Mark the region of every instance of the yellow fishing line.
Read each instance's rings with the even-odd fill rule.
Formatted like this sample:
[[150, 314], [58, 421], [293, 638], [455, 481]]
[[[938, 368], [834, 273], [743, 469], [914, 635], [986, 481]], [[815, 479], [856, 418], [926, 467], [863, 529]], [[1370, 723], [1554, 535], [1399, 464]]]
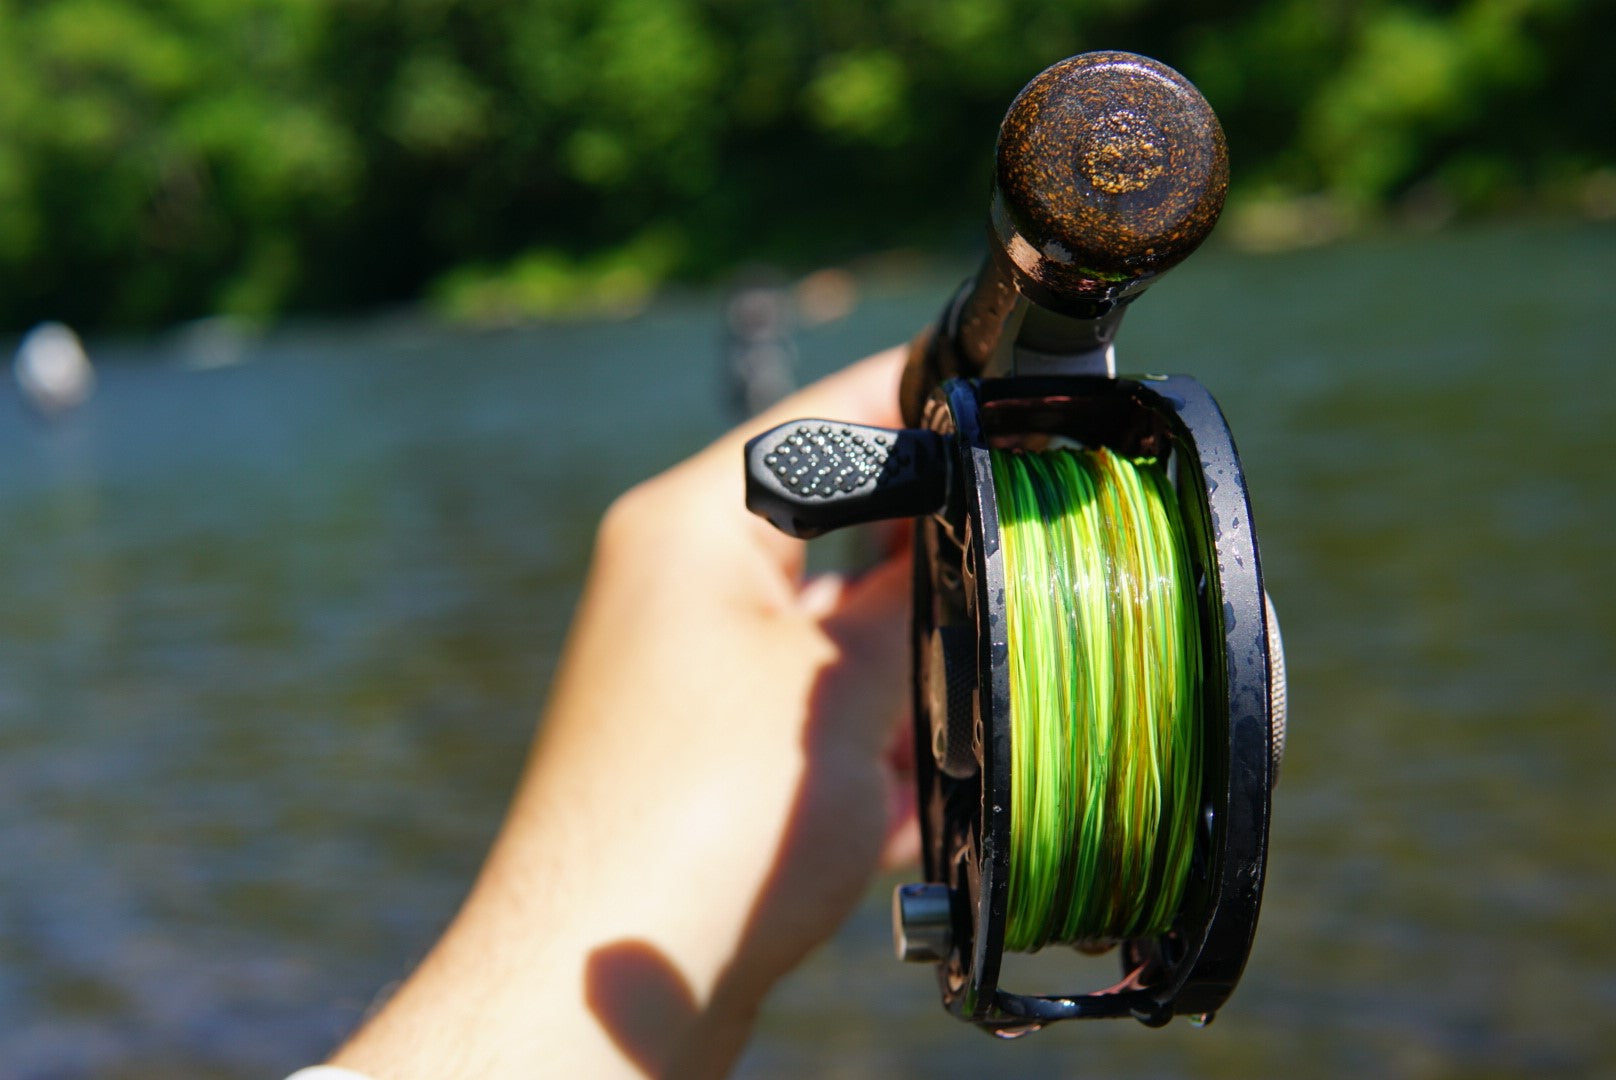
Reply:
[[1151, 459], [1132, 461], [1105, 449], [991, 452], [1005, 570], [1011, 737], [1011, 840], [1005, 948], [1029, 952], [1049, 943], [1098, 943], [1164, 933], [1179, 907], [1190, 864], [1201, 777], [1200, 654], [1195, 593], [1175, 494], [1160, 464]]

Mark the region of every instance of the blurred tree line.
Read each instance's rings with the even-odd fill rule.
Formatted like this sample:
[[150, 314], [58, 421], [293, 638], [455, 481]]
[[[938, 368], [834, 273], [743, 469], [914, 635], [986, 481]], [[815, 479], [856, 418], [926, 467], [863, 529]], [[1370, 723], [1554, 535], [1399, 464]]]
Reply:
[[1235, 204], [1260, 207], [1308, 197], [1338, 215], [1370, 217], [1411, 194], [1464, 213], [1559, 197], [1595, 177], [1609, 187], [1616, 158], [1616, 3], [1593, 0], [529, 0], [0, 0], [0, 321], [14, 328], [46, 315], [91, 325], [148, 326], [221, 310], [259, 318], [288, 310], [342, 310], [429, 297], [472, 315], [519, 314], [631, 301], [661, 280], [709, 278], [746, 261], [807, 266], [893, 246], [962, 245], [978, 235], [996, 125], [1014, 92], [1047, 63], [1087, 48], [1124, 48], [1162, 58], [1196, 80], [1222, 117], [1231, 142]]

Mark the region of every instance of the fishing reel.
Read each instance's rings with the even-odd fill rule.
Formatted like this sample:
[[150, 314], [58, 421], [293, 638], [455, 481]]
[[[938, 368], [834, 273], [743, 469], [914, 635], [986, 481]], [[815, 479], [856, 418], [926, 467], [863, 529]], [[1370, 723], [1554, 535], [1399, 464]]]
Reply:
[[[817, 419], [792, 421], [751, 440], [746, 449], [747, 507], [802, 539], [863, 521], [916, 517], [912, 632], [914, 733], [925, 883], [899, 887], [893, 903], [898, 956], [935, 964], [944, 1005], [958, 1017], [1007, 1038], [1061, 1019], [1131, 1017], [1155, 1027], [1182, 1013], [1207, 1021], [1232, 993], [1252, 944], [1265, 872], [1270, 800], [1284, 741], [1284, 669], [1276, 619], [1267, 602], [1242, 470], [1228, 427], [1209, 392], [1188, 375], [1118, 377], [1113, 339], [1125, 310], [1157, 277], [1191, 253], [1213, 228], [1224, 199], [1228, 171], [1222, 128], [1202, 96], [1179, 73], [1144, 57], [1107, 51], [1067, 59], [1034, 78], [1010, 106], [998, 140], [987, 259], [912, 347], [899, 394], [907, 429], [890, 430]], [[1016, 993], [999, 984], [1004, 954], [1060, 945], [1093, 952], [1117, 946], [1123, 977], [1104, 990], [1051, 996]]]

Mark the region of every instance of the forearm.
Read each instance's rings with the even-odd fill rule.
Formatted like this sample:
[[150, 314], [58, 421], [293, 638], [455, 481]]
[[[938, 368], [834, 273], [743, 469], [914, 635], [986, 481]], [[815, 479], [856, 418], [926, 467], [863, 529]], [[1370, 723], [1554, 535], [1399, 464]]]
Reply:
[[[903, 708], [907, 566], [900, 557], [851, 583], [829, 578], [805, 590], [801, 582], [802, 545], [775, 533], [743, 510], [739, 432], [618, 500], [606, 518], [535, 750], [498, 840], [460, 914], [422, 966], [332, 1061], [383, 1080], [564, 1076], [717, 1076], [738, 1055], [765, 993], [845, 918], [906, 821], [907, 779], [890, 754]], [[899, 356], [893, 352], [818, 384], [787, 407], [891, 423]]]
[[[735, 961], [755, 888], [744, 876], [754, 866], [767, 866], [788, 814], [789, 790], [780, 791], [778, 757], [801, 755], [783, 738], [766, 747], [769, 725], [759, 723], [733, 733], [728, 750], [747, 760], [769, 759], [768, 781], [747, 792], [720, 777], [704, 778], [690, 744], [697, 710], [718, 708], [708, 695], [671, 701], [666, 689], [677, 672], [660, 670], [657, 656], [645, 657], [631, 679], [624, 676], [624, 654], [636, 651], [613, 627], [659, 624], [655, 610], [626, 625], [617, 609], [638, 584], [619, 566], [604, 587], [597, 566], [575, 625], [536, 750], [496, 845], [463, 909], [431, 955], [377, 1016], [332, 1060], [376, 1077], [709, 1076], [722, 1075], [740, 1049], [769, 980]], [[608, 525], [597, 561], [610, 560]], [[714, 691], [747, 697], [742, 686]]]
[[[595, 910], [594, 918], [538, 929], [546, 925], [544, 892], [505, 879], [503, 870], [491, 866], [448, 934], [399, 992], [332, 1061], [382, 1080], [557, 1076], [622, 1077], [656, 1076], [699, 1077], [723, 1075], [744, 1044], [760, 995], [724, 986], [721, 977], [696, 987], [685, 976], [690, 951], [627, 913]], [[684, 966], [669, 953], [686, 953]]]
[[[579, 1075], [720, 1076], [739, 1050], [773, 972], [738, 962], [754, 904], [785, 833], [802, 764], [801, 715], [769, 715], [772, 701], [803, 712], [810, 686], [768, 685], [788, 675], [770, 652], [832, 659], [822, 635], [799, 624], [792, 590], [779, 590], [779, 609], [755, 605], [756, 589], [747, 585], [744, 618], [710, 582], [745, 578], [744, 564], [702, 570], [697, 545], [668, 555], [681, 574], [634, 556], [631, 542], [680, 495], [649, 484], [615, 507], [601, 531], [592, 569], [533, 755], [499, 838], [462, 912], [418, 972], [335, 1060], [378, 1077]], [[681, 638], [691, 646], [650, 648], [646, 638]], [[718, 665], [710, 678], [693, 677], [702, 663]], [[715, 732], [711, 717], [737, 717]]]

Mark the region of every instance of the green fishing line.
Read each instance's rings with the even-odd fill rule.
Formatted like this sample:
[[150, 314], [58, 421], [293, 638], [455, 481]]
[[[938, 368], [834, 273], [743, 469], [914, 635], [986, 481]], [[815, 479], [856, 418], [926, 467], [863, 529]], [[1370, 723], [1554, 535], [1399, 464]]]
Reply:
[[1055, 943], [1105, 943], [1166, 932], [1180, 904], [1190, 864], [1201, 777], [1200, 651], [1195, 595], [1175, 492], [1158, 461], [1130, 460], [1104, 449], [991, 452], [1005, 570], [1011, 738], [1011, 838], [1005, 948], [1026, 952]]

